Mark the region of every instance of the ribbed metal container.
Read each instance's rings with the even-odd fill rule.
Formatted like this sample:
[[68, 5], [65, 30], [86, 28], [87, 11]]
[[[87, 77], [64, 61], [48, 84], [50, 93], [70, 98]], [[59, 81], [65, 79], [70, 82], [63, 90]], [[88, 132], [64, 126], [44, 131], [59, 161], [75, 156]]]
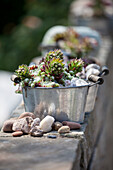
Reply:
[[72, 87], [54, 88], [42, 88], [44, 87], [33, 88], [27, 87], [23, 88], [23, 96], [25, 107], [25, 111], [32, 112], [38, 117], [41, 119], [43, 119], [46, 115], [50, 115], [54, 117], [57, 121], [62, 121], [66, 120], [79, 122], [82, 123], [84, 122], [84, 118], [86, 101], [89, 87], [89, 85], [84, 85], [86, 86]]

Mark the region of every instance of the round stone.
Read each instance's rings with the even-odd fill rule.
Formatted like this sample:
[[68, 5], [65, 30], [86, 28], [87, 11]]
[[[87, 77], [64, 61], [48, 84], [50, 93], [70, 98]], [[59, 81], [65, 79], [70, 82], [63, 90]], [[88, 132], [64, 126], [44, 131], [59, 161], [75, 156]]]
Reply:
[[2, 128], [3, 132], [12, 132], [13, 131], [12, 128], [15, 121], [16, 120], [12, 119], [10, 120], [6, 120], [4, 123]]
[[57, 131], [59, 131], [57, 130], [63, 126], [62, 123], [61, 123], [57, 121], [58, 122], [54, 122], [52, 128], [53, 126], [53, 130]]
[[89, 69], [93, 68], [99, 70], [100, 70], [100, 66], [96, 64], [90, 64], [86, 67], [85, 71], [86, 69], [86, 73]]
[[70, 131], [70, 130], [69, 126], [62, 126], [58, 131], [58, 133], [62, 134], [63, 133], [69, 133]]
[[14, 137], [18, 137], [23, 135], [23, 132], [21, 131], [15, 131], [17, 132], [13, 132], [12, 135]]
[[40, 123], [40, 127], [44, 132], [48, 132], [52, 130], [52, 126], [55, 120], [52, 116], [47, 115]]
[[63, 121], [62, 124], [66, 126], [69, 126], [71, 130], [80, 129], [81, 127], [81, 125], [79, 123], [67, 121]]

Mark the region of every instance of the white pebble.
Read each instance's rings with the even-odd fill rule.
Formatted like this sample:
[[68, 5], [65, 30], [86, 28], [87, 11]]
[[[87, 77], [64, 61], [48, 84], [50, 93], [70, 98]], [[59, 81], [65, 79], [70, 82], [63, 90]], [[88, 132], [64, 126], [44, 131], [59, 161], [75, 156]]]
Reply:
[[79, 86], [88, 85], [88, 84], [85, 80], [76, 78], [74, 78], [71, 80], [71, 84], [72, 88], [74, 86]]
[[40, 123], [40, 127], [44, 132], [48, 132], [52, 130], [52, 124], [54, 123], [55, 119], [51, 116], [47, 115]]
[[87, 72], [89, 69], [93, 68], [99, 70], [100, 70], [100, 66], [96, 64], [90, 64], [86, 67], [85, 71]]
[[88, 85], [88, 83], [82, 79], [78, 79], [76, 82], [76, 86], [81, 86]]
[[86, 73], [86, 78], [88, 81], [88, 77], [91, 75], [99, 75], [100, 71], [99, 70], [94, 68], [90, 68]]
[[76, 81], [79, 79], [77, 78], [73, 78], [71, 81], [71, 86], [73, 86], [71, 87], [76, 86]]

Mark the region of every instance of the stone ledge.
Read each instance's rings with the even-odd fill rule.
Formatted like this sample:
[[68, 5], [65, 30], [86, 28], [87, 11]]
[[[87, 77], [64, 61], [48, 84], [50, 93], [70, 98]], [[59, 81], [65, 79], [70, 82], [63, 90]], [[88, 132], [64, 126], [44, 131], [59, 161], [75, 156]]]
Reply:
[[[2, 145], [0, 147], [0, 151], [3, 156], [3, 159], [0, 159], [0, 163], [3, 170], [4, 166], [7, 170], [7, 167], [9, 166], [8, 170], [9, 169], [11, 168], [11, 170], [16, 166], [18, 165], [18, 167], [22, 169], [27, 169], [34, 161], [34, 165], [32, 165], [32, 169], [40, 169], [44, 170], [46, 166], [47, 167], [50, 167], [46, 170], [52, 170], [53, 168], [57, 169], [66, 170], [74, 169], [71, 167], [74, 167], [76, 163], [77, 170], [79, 170], [81, 165], [80, 165], [81, 163], [85, 170], [86, 168], [88, 163], [87, 150], [86, 148], [92, 146], [87, 146], [87, 135], [85, 135], [85, 132], [87, 128], [88, 124], [88, 120], [91, 114], [87, 114], [85, 117], [85, 121], [82, 125], [80, 130], [73, 130], [69, 133], [60, 135], [57, 131], [52, 131], [48, 133], [45, 133], [43, 137], [31, 137], [30, 135], [26, 135], [19, 137], [12, 137], [12, 133], [6, 133], [0, 132], [0, 141], [2, 141]], [[20, 105], [19, 109], [17, 109], [15, 113], [17, 117], [18, 115], [19, 117], [19, 113], [24, 106]], [[47, 137], [49, 135], [55, 135], [58, 137], [55, 139], [51, 139]], [[26, 151], [24, 152], [26, 152], [30, 153], [31, 161], [29, 157], [30, 156], [25, 155], [23, 150], [20, 152], [21, 149]], [[7, 161], [9, 161], [10, 165], [10, 167], [8, 164], [7, 166]], [[7, 155], [11, 157], [10, 161], [7, 156]], [[15, 148], [14, 152], [13, 150], [13, 145]], [[13, 159], [15, 162], [12, 164]], [[19, 157], [20, 161], [18, 162]], [[45, 150], [43, 148], [44, 146]], [[25, 162], [22, 161], [25, 160]], [[37, 147], [38, 144], [38, 149]], [[42, 147], [42, 152], [41, 150]], [[56, 156], [53, 155], [55, 154]]]
[[[0, 152], [2, 156], [0, 159], [0, 168], [6, 170], [6, 169], [10, 170], [17, 169], [17, 170], [24, 169], [32, 169], [34, 170], [36, 169], [45, 170], [43, 169], [52, 170], [53, 168], [58, 169], [62, 169], [67, 170], [71, 169], [73, 161], [76, 157], [80, 156], [81, 151], [77, 152], [79, 141], [77, 140], [71, 139], [67, 139], [59, 138], [56, 140], [42, 138], [24, 137], [10, 138], [12, 137], [2, 137], [0, 140], [2, 143], [0, 146]], [[79, 168], [79, 164], [78, 162], [78, 166]]]

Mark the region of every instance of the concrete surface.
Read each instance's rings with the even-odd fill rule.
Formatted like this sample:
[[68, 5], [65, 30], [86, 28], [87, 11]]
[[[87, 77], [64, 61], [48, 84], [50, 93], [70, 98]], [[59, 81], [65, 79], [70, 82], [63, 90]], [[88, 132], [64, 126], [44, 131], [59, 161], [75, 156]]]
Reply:
[[0, 146], [0, 152], [2, 156], [0, 158], [0, 169], [3, 170], [29, 170], [51, 170], [55, 169], [62, 170], [67, 170], [71, 169], [73, 161], [76, 155], [76, 151], [78, 147], [78, 141], [74, 139], [70, 139], [58, 138], [57, 140], [53, 139], [38, 138], [24, 137], [18, 138], [20, 137], [15, 138], [9, 137], [4, 137], [1, 139], [0, 137], [0, 142], [3, 142]]

